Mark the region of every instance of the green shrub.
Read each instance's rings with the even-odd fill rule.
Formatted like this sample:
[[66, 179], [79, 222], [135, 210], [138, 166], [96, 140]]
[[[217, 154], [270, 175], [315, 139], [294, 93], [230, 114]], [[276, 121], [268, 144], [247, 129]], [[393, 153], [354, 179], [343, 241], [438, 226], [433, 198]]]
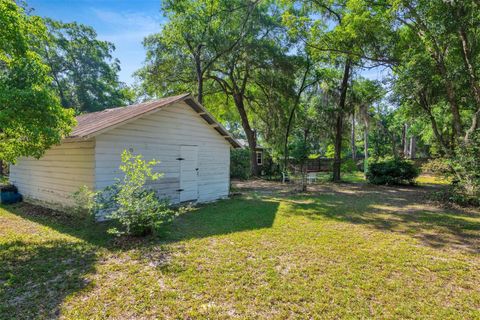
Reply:
[[96, 193], [88, 188], [86, 185], [82, 186], [75, 192], [72, 195], [75, 205], [72, 209], [73, 211], [73, 215], [79, 218], [83, 219], [94, 218], [93, 213], [96, 205], [95, 200]]
[[110, 228], [109, 232], [116, 235], [122, 235], [143, 236], [151, 233], [159, 228], [174, 217], [174, 211], [170, 209], [168, 201], [157, 197], [155, 190], [149, 189], [146, 185], [148, 181], [153, 181], [159, 179], [161, 174], [152, 172], [152, 167], [160, 162], [153, 160], [148, 162], [142, 159], [142, 155], [135, 155], [125, 150], [122, 154], [122, 163], [119, 168], [124, 174], [123, 179], [116, 179], [115, 183], [101, 191], [94, 193], [83, 187], [74, 195], [77, 203], [78, 210], [84, 210], [89, 211], [96, 216], [103, 216], [114, 221], [118, 227]]
[[148, 162], [142, 159], [142, 155], [134, 155], [126, 150], [122, 154], [122, 164], [119, 168], [124, 174], [123, 180], [118, 179], [114, 185], [105, 189], [100, 195], [101, 210], [105, 210], [107, 213], [106, 217], [119, 223], [120, 228], [112, 228], [109, 232], [119, 235], [124, 234], [138, 236], [142, 236], [150, 233], [172, 219], [174, 213], [170, 208], [167, 200], [160, 200], [157, 196], [155, 191], [146, 187], [147, 180], [154, 181], [163, 176], [159, 173], [153, 173], [152, 167], [160, 162], [153, 159]]
[[281, 174], [282, 176], [280, 165], [275, 161], [270, 153], [264, 150], [263, 153], [263, 161], [262, 170], [263, 178], [270, 179], [281, 179]]
[[394, 160], [396, 159], [370, 163], [369, 165], [369, 169], [367, 174], [367, 178], [370, 183], [377, 184], [387, 185], [404, 184], [413, 184], [415, 179], [419, 174], [419, 170], [414, 166], [412, 162], [403, 160]]
[[445, 189], [435, 192], [433, 192], [430, 196], [433, 200], [438, 201], [449, 204], [456, 204], [462, 206], [467, 206], [480, 207], [480, 198], [477, 196], [471, 196], [459, 190], [458, 186], [452, 185]]
[[344, 161], [342, 161], [341, 168], [341, 172], [350, 173], [357, 171], [358, 171], [358, 169], [356, 163], [352, 160], [354, 159], [348, 159]]
[[0, 185], [4, 185], [8, 184], [9, 180], [8, 177], [1, 175], [0, 176]]
[[251, 174], [250, 165], [250, 151], [247, 149], [235, 149], [231, 151], [230, 170], [230, 174], [231, 178], [245, 180], [249, 178]]
[[453, 185], [456, 193], [462, 198], [469, 199], [476, 199], [480, 198], [480, 129], [477, 129], [471, 136], [468, 144], [458, 146], [456, 150], [456, 155], [450, 162], [451, 167], [455, 173], [453, 181]]
[[451, 175], [452, 174], [452, 170], [449, 164], [448, 159], [440, 158], [436, 158], [438, 159], [433, 159], [427, 160], [429, 161], [422, 165], [422, 172], [430, 173], [434, 175], [447, 177]]
[[471, 135], [469, 143], [462, 143], [457, 146], [455, 150], [455, 155], [450, 158], [436, 159], [430, 161], [421, 168], [432, 173], [443, 177], [452, 181], [452, 185], [447, 189], [437, 192], [433, 195], [434, 199], [444, 202], [457, 204], [463, 206], [480, 206], [480, 129], [478, 129]]

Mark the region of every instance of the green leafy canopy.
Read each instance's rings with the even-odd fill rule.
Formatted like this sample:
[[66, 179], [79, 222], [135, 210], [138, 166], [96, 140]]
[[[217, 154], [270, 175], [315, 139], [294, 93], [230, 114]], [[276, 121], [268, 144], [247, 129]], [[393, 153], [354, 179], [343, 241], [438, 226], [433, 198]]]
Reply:
[[50, 70], [36, 50], [46, 37], [46, 29], [44, 23], [39, 17], [27, 15], [13, 0], [1, 0], [0, 5], [0, 24], [1, 28], [0, 37], [0, 159], [13, 163], [19, 156], [29, 156], [40, 157], [48, 147], [59, 142], [63, 137], [67, 135], [74, 124], [73, 111], [63, 109], [51, 85]]

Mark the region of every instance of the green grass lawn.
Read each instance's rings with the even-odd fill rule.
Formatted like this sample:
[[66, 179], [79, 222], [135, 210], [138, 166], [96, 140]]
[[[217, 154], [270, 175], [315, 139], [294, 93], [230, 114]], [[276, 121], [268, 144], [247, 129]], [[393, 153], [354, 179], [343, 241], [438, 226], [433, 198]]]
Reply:
[[450, 180], [444, 178], [439, 176], [437, 176], [430, 174], [421, 174], [416, 180], [417, 183], [421, 185], [429, 184], [438, 185], [446, 185], [450, 184]]
[[184, 214], [165, 230], [164, 238], [130, 239], [115, 240], [106, 235], [104, 226], [85, 223], [45, 214], [30, 206], [11, 206], [0, 208], [0, 318], [66, 318], [70, 319], [129, 318], [242, 318], [246, 319], [257, 318], [392, 318], [471, 319], [480, 317], [480, 216], [478, 212], [454, 211], [425, 204], [422, 187], [392, 188], [363, 185], [333, 185], [327, 184], [305, 194], [260, 196], [249, 192], [233, 199], [210, 204]]
[[[414, 181], [418, 184], [423, 185], [447, 185], [451, 182], [444, 178], [437, 176], [429, 174], [422, 174]], [[342, 173], [341, 177], [343, 182], [350, 183], [359, 183], [366, 182], [366, 180], [363, 172], [357, 171], [356, 172], [346, 173]], [[327, 172], [321, 172], [317, 174], [317, 181], [324, 183], [331, 181], [331, 173]]]
[[[364, 173], [359, 171], [354, 171], [356, 172], [342, 172], [341, 178], [343, 182], [350, 183], [355, 183], [364, 182], [366, 181], [364, 175]], [[330, 172], [321, 172], [317, 174], [317, 181], [325, 183], [330, 181], [332, 176]]]

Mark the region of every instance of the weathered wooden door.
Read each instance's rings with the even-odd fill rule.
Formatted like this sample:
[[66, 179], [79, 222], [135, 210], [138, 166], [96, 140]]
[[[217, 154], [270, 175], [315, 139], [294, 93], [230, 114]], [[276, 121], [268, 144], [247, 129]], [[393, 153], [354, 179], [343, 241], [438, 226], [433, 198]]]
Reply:
[[198, 146], [181, 146], [180, 149], [180, 202], [189, 201], [194, 201], [198, 200]]

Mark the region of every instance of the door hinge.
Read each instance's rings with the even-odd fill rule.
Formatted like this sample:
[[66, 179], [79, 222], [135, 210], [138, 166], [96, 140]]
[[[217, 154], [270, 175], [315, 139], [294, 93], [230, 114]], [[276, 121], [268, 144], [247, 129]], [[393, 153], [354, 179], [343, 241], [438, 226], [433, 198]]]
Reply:
[[186, 159], [180, 157], [175, 159], [180, 161], [183, 160], [184, 160]]
[[175, 191], [179, 192], [184, 191], [184, 189], [178, 189]]

